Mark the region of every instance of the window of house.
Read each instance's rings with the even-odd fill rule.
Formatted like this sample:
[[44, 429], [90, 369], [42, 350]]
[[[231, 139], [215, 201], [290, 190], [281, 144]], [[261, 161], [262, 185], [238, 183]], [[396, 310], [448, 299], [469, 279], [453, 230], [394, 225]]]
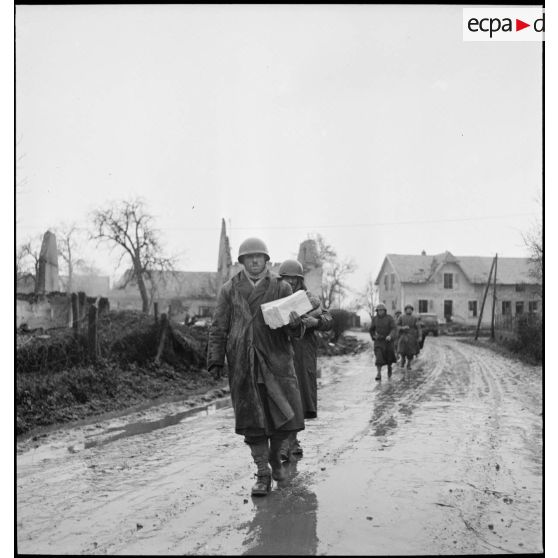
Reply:
[[515, 285], [515, 291], [518, 292], [524, 292], [525, 290], [525, 284], [521, 283]]
[[395, 300], [392, 300], [391, 307], [392, 311], [395, 311], [396, 307], [396, 303]]
[[538, 305], [537, 301], [529, 301], [528, 304], [528, 312], [530, 313], [534, 313], [538, 311]]
[[418, 305], [418, 309], [419, 313], [424, 313], [428, 312], [428, 300], [419, 300]]
[[395, 282], [395, 275], [393, 272], [390, 277], [391, 279], [391, 290], [394, 290]]
[[384, 287], [386, 291], [389, 290], [388, 281], [388, 274], [384, 275]]
[[511, 301], [502, 301], [502, 314], [505, 315], [511, 315]]
[[453, 289], [453, 274], [451, 273], [444, 273], [444, 289]]
[[198, 315], [202, 317], [210, 317], [212, 312], [212, 308], [208, 306], [200, 306], [198, 311]]
[[518, 314], [523, 314], [524, 310], [524, 302], [522, 301], [516, 301], [515, 308], [515, 313]]
[[477, 317], [477, 301], [475, 300], [473, 301], [469, 301], [468, 303], [469, 317]]

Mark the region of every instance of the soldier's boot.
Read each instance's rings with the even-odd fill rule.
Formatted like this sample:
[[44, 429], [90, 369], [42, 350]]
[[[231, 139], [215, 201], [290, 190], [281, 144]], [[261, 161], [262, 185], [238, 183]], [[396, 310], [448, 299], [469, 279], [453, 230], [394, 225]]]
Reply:
[[271, 489], [271, 472], [269, 466], [269, 449], [268, 442], [266, 439], [265, 443], [254, 444], [250, 444], [251, 453], [255, 464], [257, 465], [256, 481], [251, 490], [252, 496], [266, 496]]
[[389, 364], [387, 370], [387, 372], [388, 378], [392, 376], [392, 366], [393, 365]]
[[400, 365], [401, 368], [404, 368], [405, 366], [405, 357], [403, 356], [401, 356]]
[[298, 457], [302, 457], [303, 455], [303, 450], [297, 438], [297, 434], [296, 432], [290, 435], [291, 443], [291, 455], [293, 455]]
[[412, 357], [408, 357], [407, 362], [407, 370], [412, 370], [411, 365]]
[[381, 368], [379, 365], [377, 368], [377, 374], [375, 378], [376, 381], [380, 381], [381, 379]]
[[287, 462], [290, 461], [291, 457], [291, 449], [290, 440], [291, 439], [287, 438], [282, 441], [280, 452], [280, 457], [283, 462]]
[[274, 481], [279, 481], [285, 480], [287, 475], [281, 460], [281, 450], [282, 444], [285, 438], [284, 436], [273, 436], [270, 438], [269, 459], [269, 463], [271, 466], [271, 475]]

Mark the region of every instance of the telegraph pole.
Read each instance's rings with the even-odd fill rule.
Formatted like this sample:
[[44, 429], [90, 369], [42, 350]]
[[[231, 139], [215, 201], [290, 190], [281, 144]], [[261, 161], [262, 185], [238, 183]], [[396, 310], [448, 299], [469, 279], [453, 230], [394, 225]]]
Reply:
[[479, 339], [478, 338], [480, 328], [484, 309], [485, 304], [487, 296], [491, 281], [492, 275], [494, 269], [495, 263], [495, 259], [493, 259], [490, 270], [486, 286], [484, 293], [482, 302], [475, 335], [475, 340]]
[[498, 257], [496, 253], [494, 260], [494, 271], [493, 294], [492, 310], [491, 325], [491, 339], [494, 340], [495, 338], [495, 312], [497, 295], [496, 294], [497, 267], [497, 261]]

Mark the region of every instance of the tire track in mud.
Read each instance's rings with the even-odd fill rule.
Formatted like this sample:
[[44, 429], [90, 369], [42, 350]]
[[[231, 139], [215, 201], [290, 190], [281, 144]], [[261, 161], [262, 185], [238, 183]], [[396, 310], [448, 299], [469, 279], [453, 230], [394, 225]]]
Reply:
[[[359, 441], [374, 431], [376, 436], [381, 435], [390, 428], [396, 414], [400, 413], [408, 416], [430, 390], [432, 390], [447, 367], [448, 355], [446, 351], [439, 351], [431, 345], [422, 355], [420, 364], [414, 363], [414, 368], [409, 372], [401, 372], [397, 365], [394, 365], [394, 373], [386, 388], [379, 383], [372, 392], [373, 398], [373, 409], [372, 416], [364, 427], [360, 429], [337, 448], [322, 455], [322, 461], [335, 464], [341, 455], [347, 456], [357, 445]], [[405, 377], [397, 379], [398, 373], [403, 373]], [[387, 371], [383, 370], [384, 377]]]
[[455, 509], [466, 528], [482, 543], [496, 550], [506, 552], [518, 552], [524, 548], [527, 541], [534, 551], [543, 549], [536, 544], [541, 530], [540, 511], [530, 500], [536, 500], [541, 488], [523, 479], [518, 470], [525, 470], [526, 463], [521, 454], [527, 446], [524, 437], [518, 436], [515, 421], [509, 419], [515, 415], [527, 417], [525, 404], [515, 382], [510, 383], [510, 369], [514, 366], [511, 361], [486, 349], [457, 344], [452, 347], [461, 360], [468, 363], [471, 383], [467, 398], [469, 410], [466, 430], [462, 434], [462, 439], [469, 458], [463, 461], [463, 480], [460, 486], [455, 483], [445, 504]]
[[[361, 536], [348, 550], [367, 555], [371, 547], [390, 550], [393, 538], [408, 539], [397, 548], [402, 553], [423, 551], [439, 553], [536, 550], [540, 528], [536, 501], [540, 494], [540, 438], [530, 447], [529, 441], [541, 420], [536, 411], [537, 391], [524, 375], [532, 369], [447, 338], [428, 339], [416, 369], [405, 377], [397, 367], [391, 380], [375, 383], [371, 352], [320, 361], [331, 368], [320, 388], [319, 418], [309, 422], [300, 437], [305, 453], [288, 483], [259, 502], [249, 501], [254, 467], [242, 439], [233, 433], [232, 411], [224, 409], [214, 415], [179, 424], [152, 433], [122, 438], [42, 462], [22, 456], [25, 466], [18, 475], [18, 523], [19, 550], [29, 552], [213, 554], [277, 550], [296, 555], [296, 545], [312, 554], [347, 553], [342, 541]], [[415, 530], [419, 543], [406, 533], [398, 533], [399, 515], [415, 505], [424, 518], [413, 519], [413, 511], [402, 519]], [[277, 525], [293, 536], [293, 547], [277, 548]], [[526, 462], [534, 468], [525, 473]], [[531, 521], [521, 517], [532, 513]]]

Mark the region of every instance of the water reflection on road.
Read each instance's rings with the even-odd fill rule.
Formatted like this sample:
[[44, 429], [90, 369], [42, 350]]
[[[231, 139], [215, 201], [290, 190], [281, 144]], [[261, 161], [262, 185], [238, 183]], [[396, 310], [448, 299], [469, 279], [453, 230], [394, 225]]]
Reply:
[[318, 503], [316, 495], [308, 486], [308, 475], [297, 473], [297, 461], [287, 465], [289, 479], [267, 497], [261, 498], [252, 498], [256, 510], [253, 520], [249, 523], [244, 542], [245, 555], [315, 555], [317, 550], [317, 515]]

